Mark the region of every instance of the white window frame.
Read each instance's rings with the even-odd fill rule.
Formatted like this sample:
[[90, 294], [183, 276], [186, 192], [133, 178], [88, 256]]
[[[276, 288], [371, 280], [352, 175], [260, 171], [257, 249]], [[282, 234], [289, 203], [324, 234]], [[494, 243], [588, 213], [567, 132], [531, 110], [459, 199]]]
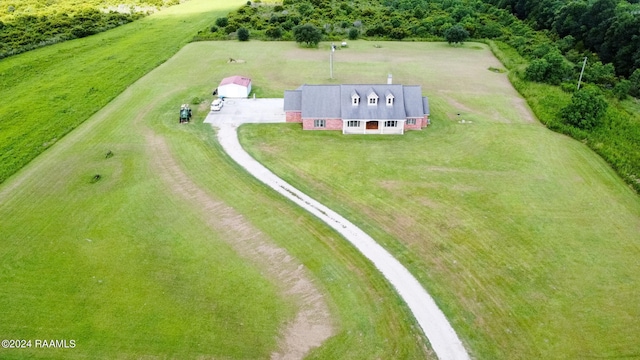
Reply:
[[360, 121], [356, 120], [351, 120], [347, 121], [347, 127], [361, 127]]
[[388, 120], [384, 121], [384, 126], [385, 128], [390, 127], [398, 127], [398, 121], [396, 120]]
[[387, 96], [387, 106], [392, 106], [394, 102], [394, 97], [392, 96]]
[[315, 119], [314, 122], [314, 128], [326, 128], [326, 120], [324, 119]]
[[407, 119], [406, 122], [407, 125], [416, 125], [417, 123], [416, 119]]

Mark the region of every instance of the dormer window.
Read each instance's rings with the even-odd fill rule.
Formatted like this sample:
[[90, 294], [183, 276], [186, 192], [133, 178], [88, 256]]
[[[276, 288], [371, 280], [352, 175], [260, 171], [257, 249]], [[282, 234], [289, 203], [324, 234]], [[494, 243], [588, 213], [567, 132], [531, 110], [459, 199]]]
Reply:
[[359, 105], [360, 101], [360, 97], [356, 91], [354, 90], [351, 97], [352, 99], [352, 105], [355, 106]]
[[392, 106], [394, 102], [394, 98], [393, 94], [389, 91], [387, 91], [386, 94], [386, 105], [388, 106]]
[[368, 105], [377, 105], [378, 103], [378, 96], [371, 88], [368, 93]]

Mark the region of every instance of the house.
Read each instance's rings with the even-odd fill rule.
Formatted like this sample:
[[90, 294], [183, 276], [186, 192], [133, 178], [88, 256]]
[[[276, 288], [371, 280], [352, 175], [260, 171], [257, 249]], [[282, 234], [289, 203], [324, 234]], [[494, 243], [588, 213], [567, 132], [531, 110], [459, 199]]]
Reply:
[[422, 96], [421, 86], [409, 86], [389, 83], [378, 85], [303, 85], [295, 90], [286, 90], [284, 96], [284, 109], [287, 122], [301, 122], [304, 130], [342, 130], [343, 134], [403, 134], [405, 130], [419, 130], [429, 125], [429, 106], [428, 99]]
[[251, 91], [251, 79], [246, 77], [240, 76], [230, 76], [232, 77], [227, 77], [222, 80], [219, 85], [217, 91], [218, 96], [222, 97], [235, 98], [247, 98]]

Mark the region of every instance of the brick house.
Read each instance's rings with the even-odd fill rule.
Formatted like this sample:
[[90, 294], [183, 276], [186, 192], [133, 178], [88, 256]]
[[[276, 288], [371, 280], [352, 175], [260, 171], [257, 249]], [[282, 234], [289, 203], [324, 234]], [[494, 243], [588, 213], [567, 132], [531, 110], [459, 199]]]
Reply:
[[284, 96], [284, 109], [287, 122], [301, 122], [304, 130], [342, 130], [343, 134], [403, 134], [405, 130], [419, 130], [429, 125], [429, 106], [428, 99], [422, 96], [421, 86], [409, 86], [392, 84], [372, 85], [347, 85], [303, 85], [295, 90], [286, 90]]

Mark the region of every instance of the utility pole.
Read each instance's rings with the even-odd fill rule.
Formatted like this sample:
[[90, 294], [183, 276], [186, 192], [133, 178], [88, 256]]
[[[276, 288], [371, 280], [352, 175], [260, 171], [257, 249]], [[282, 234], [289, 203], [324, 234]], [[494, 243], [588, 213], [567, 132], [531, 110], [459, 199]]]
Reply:
[[577, 86], [577, 90], [581, 89], [580, 88], [581, 83], [581, 79], [582, 79], [586, 64], [587, 60], [587, 57], [585, 57], [584, 60], [581, 72], [579, 78], [578, 84]]
[[333, 55], [335, 51], [335, 47], [336, 48], [334, 43], [331, 44], [330, 61], [330, 79], [333, 79]]

